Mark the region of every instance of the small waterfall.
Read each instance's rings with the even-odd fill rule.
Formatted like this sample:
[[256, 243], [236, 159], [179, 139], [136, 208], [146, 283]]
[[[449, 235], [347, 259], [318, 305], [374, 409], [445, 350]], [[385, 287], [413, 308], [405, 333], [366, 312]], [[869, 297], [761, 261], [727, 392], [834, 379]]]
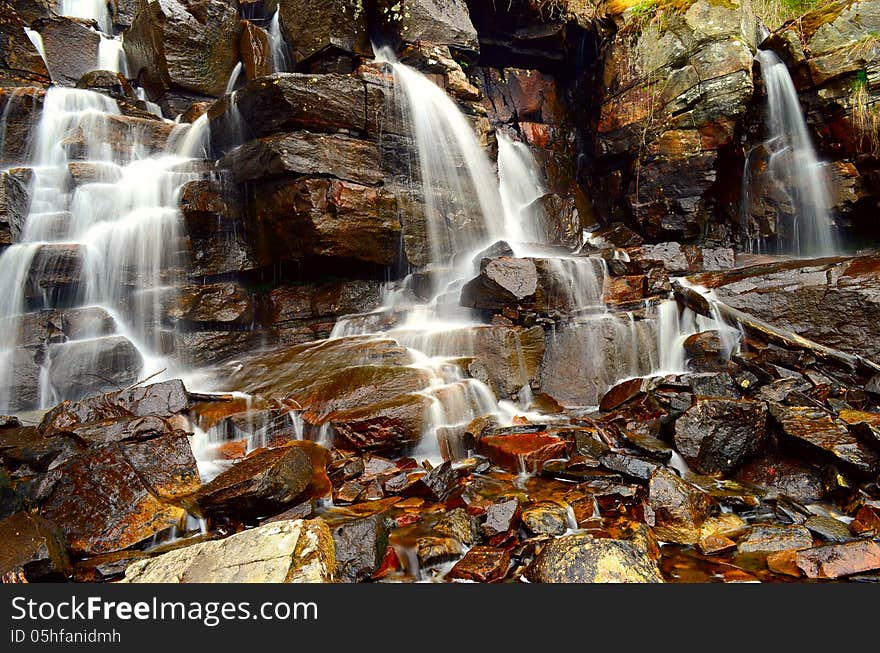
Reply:
[[101, 39], [99, 43], [97, 67], [98, 70], [107, 70], [123, 74], [127, 78], [129, 75], [127, 60], [124, 49], [122, 36], [110, 37], [100, 33]]
[[280, 17], [280, 8], [273, 15], [268, 27], [267, 34], [269, 42], [272, 59], [272, 70], [275, 72], [288, 72], [290, 68], [289, 58], [286, 41], [281, 30]]
[[143, 86], [136, 89], [136, 94], [139, 100], [143, 102], [150, 113], [161, 119], [165, 119], [161, 108], [157, 103], [150, 101]]
[[35, 30], [25, 27], [24, 29], [25, 33], [41, 57], [48, 70], [48, 61], [43, 40], [41, 34]]
[[108, 4], [105, 0], [62, 0], [60, 14], [66, 17], [88, 19], [95, 20], [100, 30], [106, 34], [112, 34], [112, 26]]
[[[769, 138], [763, 145], [769, 153], [768, 173], [773, 181], [781, 185], [792, 199], [794, 212], [793, 223], [790, 227], [790, 239], [779, 243], [779, 252], [799, 256], [815, 256], [832, 255], [839, 250], [829, 211], [831, 205], [824, 165], [818, 160], [793, 81], [785, 64], [773, 51], [758, 51], [757, 58], [760, 64], [767, 96], [767, 115]], [[752, 184], [749, 174], [744, 174], [743, 205], [748, 212]]]
[[[33, 171], [30, 208], [20, 243], [9, 246], [0, 257], [0, 276], [8, 286], [0, 307], [0, 317], [11, 333], [26, 332], [38, 317], [28, 311], [46, 308], [98, 309], [113, 325], [112, 331], [80, 329], [70, 340], [48, 346], [41, 357], [14, 337], [6, 339], [0, 367], [0, 410], [37, 408], [44, 402], [77, 397], [79, 381], [111, 374], [106, 368], [121, 357], [154, 373], [170, 365], [158, 358], [162, 339], [162, 309], [173, 297], [180, 245], [178, 199], [179, 187], [198, 176], [184, 165], [190, 159], [179, 152], [152, 152], [138, 142], [138, 131], [129, 129], [120, 148], [120, 110], [113, 99], [91, 91], [52, 87], [46, 91], [42, 113], [31, 144], [29, 165]], [[9, 392], [24, 356], [40, 362], [39, 387], [21, 393], [15, 406]], [[57, 274], [71, 275], [71, 289], [48, 292], [41, 283]], [[72, 185], [72, 166], [89, 173]], [[80, 140], [72, 147], [70, 136], [75, 133]], [[191, 140], [184, 138], [180, 144], [190, 148]], [[71, 382], [58, 387], [59, 377]], [[56, 359], [65, 361], [61, 367], [52, 364]]]
[[498, 131], [496, 134], [498, 143], [498, 166], [499, 190], [504, 213], [506, 238], [515, 243], [537, 243], [546, 241], [546, 234], [542, 232], [532, 203], [546, 193], [546, 188], [535, 161], [528, 147], [522, 143], [514, 141]]
[[240, 60], [233, 69], [228, 80], [225, 91], [225, 95], [229, 95], [233, 93], [238, 83], [240, 77], [243, 71], [243, 64]]

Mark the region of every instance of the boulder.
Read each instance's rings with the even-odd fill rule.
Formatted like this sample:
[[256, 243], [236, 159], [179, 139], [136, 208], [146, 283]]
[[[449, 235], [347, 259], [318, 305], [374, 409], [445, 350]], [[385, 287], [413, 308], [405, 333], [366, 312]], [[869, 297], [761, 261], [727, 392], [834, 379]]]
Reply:
[[232, 516], [250, 519], [284, 509], [300, 496], [312, 480], [313, 470], [311, 462], [307, 454], [297, 447], [283, 447], [275, 449], [258, 450], [219, 475], [201, 489], [195, 499], [202, 510], [209, 514]]
[[238, 41], [241, 27], [237, 10], [231, 5], [219, 0], [209, 0], [198, 5], [191, 5], [175, 0], [151, 0], [140, 5], [136, 15], [125, 35], [125, 47], [132, 76], [137, 78], [154, 101], [173, 88], [216, 97], [223, 95], [229, 77], [238, 60]]
[[243, 64], [246, 78], [251, 80], [273, 73], [272, 53], [267, 32], [249, 21], [243, 21], [239, 43], [240, 60]]
[[66, 547], [59, 529], [51, 522], [35, 514], [18, 512], [0, 521], [0, 578], [12, 573], [22, 573], [29, 582], [37, 580], [50, 580], [63, 581], [71, 574], [72, 570]]
[[476, 443], [476, 451], [487, 457], [495, 464], [513, 472], [525, 471], [531, 473], [541, 469], [542, 464], [546, 461], [565, 457], [569, 450], [569, 443], [565, 440], [554, 435], [543, 433], [515, 433], [503, 434], [487, 435], [479, 438]]
[[318, 4], [304, 0], [278, 0], [282, 29], [285, 39], [290, 46], [295, 65], [299, 66], [317, 59], [326, 59], [339, 56], [350, 57], [355, 55], [369, 56], [373, 53], [370, 46], [367, 19], [367, 13], [364, 3], [345, 0], [328, 0]]
[[770, 553], [780, 551], [806, 549], [812, 546], [813, 542], [811, 534], [805, 527], [798, 525], [756, 525], [750, 529], [746, 535], [740, 539], [737, 547], [738, 553]]
[[27, 302], [42, 307], [63, 307], [71, 304], [75, 299], [79, 288], [83, 280], [84, 268], [84, 246], [76, 244], [45, 244], [38, 247], [31, 260], [24, 286], [24, 297]]
[[569, 526], [569, 513], [566, 507], [553, 502], [539, 502], [523, 510], [521, 518], [523, 525], [532, 533], [536, 535], [542, 535], [558, 536], [563, 535]]
[[874, 570], [880, 569], [880, 544], [876, 541], [869, 540], [823, 546], [805, 550], [799, 551], [795, 559], [797, 567], [801, 569], [808, 578], [821, 579], [832, 579]]
[[[170, 417], [188, 409], [190, 405], [190, 397], [181, 380], [176, 379], [158, 383], [136, 387], [95, 397], [84, 399], [68, 406], [62, 405], [67, 413], [71, 415], [73, 420], [79, 422], [89, 422], [105, 419], [109, 416], [129, 415], [145, 417], [149, 416]], [[48, 429], [53, 413], [49, 412], [41, 425], [41, 429]]]
[[365, 580], [377, 572], [383, 563], [388, 545], [389, 530], [384, 517], [380, 514], [364, 518], [347, 521], [330, 526], [334, 542], [338, 577], [341, 582], [355, 582]]
[[866, 446], [849, 430], [844, 422], [836, 420], [826, 412], [813, 407], [786, 406], [770, 403], [770, 411], [774, 420], [778, 423], [784, 434], [794, 442], [805, 446], [807, 450], [813, 451], [843, 462], [859, 472], [866, 474], [876, 472], [880, 458], [877, 453]]
[[49, 381], [58, 396], [74, 400], [88, 396], [122, 389], [137, 381], [144, 364], [142, 355], [128, 338], [121, 336], [108, 336], [86, 340], [73, 341], [52, 346], [49, 353]]
[[505, 576], [510, 565], [510, 554], [503, 549], [484, 546], [475, 546], [469, 550], [461, 560], [456, 563], [445, 577], [449, 579], [456, 579], [480, 582], [494, 582], [500, 580]]
[[41, 35], [49, 66], [51, 77], [55, 83], [67, 86], [75, 86], [82, 76], [96, 67], [100, 37], [96, 31], [92, 30], [86, 21], [58, 16], [37, 20], [33, 26]]
[[710, 501], [708, 494], [683, 480], [670, 470], [662, 467], [653, 472], [649, 481], [649, 490], [648, 505], [653, 512], [655, 521], [654, 532], [658, 539], [683, 544], [694, 544], [700, 541], [702, 524], [708, 516]]
[[466, 2], [461, 0], [378, 0], [376, 8], [381, 25], [403, 41], [409, 43], [427, 43], [450, 46], [460, 50], [479, 51], [479, 45], [477, 33], [470, 19]]
[[254, 211], [255, 228], [259, 233], [261, 248], [272, 260], [299, 259], [321, 257], [359, 261], [387, 266], [394, 264], [398, 255], [401, 229], [395, 197], [385, 190], [338, 180], [319, 178], [302, 178], [293, 180], [285, 179], [261, 183], [255, 190]]
[[664, 582], [656, 562], [643, 550], [632, 542], [621, 540], [595, 538], [587, 534], [574, 534], [552, 540], [545, 545], [525, 574], [529, 581], [547, 583], [659, 583]]
[[187, 513], [183, 509], [167, 501], [193, 493], [199, 486], [199, 476], [186, 433], [176, 432], [142, 442], [112, 444], [87, 450], [72, 457], [58, 467], [59, 477], [41, 508], [41, 514], [59, 526], [71, 551], [77, 554], [99, 554], [127, 548], [181, 523]]
[[5, 86], [21, 86], [44, 85], [49, 83], [49, 76], [45, 63], [36, 48], [25, 33], [23, 28], [39, 18], [48, 17], [49, 10], [35, 12], [23, 11], [8, 0], [4, 0], [0, 5], [0, 56], [0, 82]]
[[728, 473], [737, 467], [747, 458], [761, 452], [767, 439], [767, 406], [765, 402], [702, 397], [675, 422], [675, 445], [684, 458], [696, 471], [706, 474], [717, 472]]
[[327, 525], [321, 519], [307, 520], [298, 519], [271, 523], [235, 534], [225, 539], [194, 544], [130, 565], [125, 572], [124, 583], [315, 583], [336, 582], [336, 565], [333, 540]]

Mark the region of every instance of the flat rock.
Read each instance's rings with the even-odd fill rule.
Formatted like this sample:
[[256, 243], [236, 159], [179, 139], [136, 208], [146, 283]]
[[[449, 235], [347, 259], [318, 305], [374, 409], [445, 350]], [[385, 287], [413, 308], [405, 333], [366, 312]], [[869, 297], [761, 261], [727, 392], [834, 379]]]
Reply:
[[823, 579], [832, 579], [873, 570], [880, 569], [880, 544], [876, 541], [858, 541], [842, 544], [836, 544], [814, 548], [797, 552], [796, 563], [808, 578]]
[[450, 579], [468, 580], [478, 582], [493, 582], [501, 579], [506, 575], [510, 562], [510, 554], [503, 549], [483, 546], [475, 546], [469, 550], [461, 560], [455, 564], [446, 577]]
[[806, 549], [812, 546], [813, 540], [809, 530], [802, 526], [794, 525], [756, 525], [739, 541], [737, 548], [740, 553], [769, 553], [778, 551]]
[[175, 550], [152, 559], [134, 563], [126, 569], [124, 583], [317, 583], [334, 582], [336, 578], [336, 565], [333, 540], [327, 524], [320, 520], [290, 520], [268, 524], [233, 535], [225, 539], [201, 543]]

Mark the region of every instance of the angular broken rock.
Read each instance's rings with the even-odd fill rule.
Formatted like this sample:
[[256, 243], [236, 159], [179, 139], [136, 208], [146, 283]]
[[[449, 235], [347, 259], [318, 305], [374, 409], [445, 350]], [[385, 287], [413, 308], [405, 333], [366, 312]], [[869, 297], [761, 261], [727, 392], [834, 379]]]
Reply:
[[527, 471], [539, 470], [544, 462], [564, 457], [567, 453], [569, 448], [569, 443], [557, 436], [541, 433], [515, 433], [507, 435], [492, 435], [481, 437], [476, 444], [476, 452], [486, 456], [495, 464], [511, 471], [518, 472], [524, 465]]
[[258, 450], [215, 478], [201, 489], [196, 497], [197, 504], [208, 514], [253, 518], [281, 510], [290, 504], [304, 491], [311, 481], [313, 473], [313, 467], [308, 455], [299, 448], [284, 447], [275, 449]]
[[334, 542], [338, 577], [341, 582], [355, 582], [368, 578], [378, 571], [384, 559], [388, 545], [389, 530], [384, 517], [380, 513], [366, 518], [351, 520], [332, 526], [332, 534]]
[[124, 583], [323, 583], [336, 581], [336, 564], [333, 539], [326, 523], [319, 519], [274, 522], [254, 529], [241, 532], [224, 539], [200, 543], [178, 549], [151, 559], [137, 562], [126, 568]]
[[880, 569], [880, 544], [875, 540], [830, 545], [799, 551], [796, 557], [796, 564], [804, 572], [807, 577], [817, 579], [831, 579], [872, 570]]
[[475, 546], [453, 567], [446, 577], [452, 579], [469, 580], [479, 582], [491, 582], [499, 580], [506, 575], [510, 562], [510, 554], [503, 549], [484, 546]]
[[540, 502], [524, 510], [521, 517], [523, 523], [530, 532], [537, 535], [541, 534], [555, 536], [563, 535], [568, 527], [568, 512], [565, 507], [553, 502]]
[[659, 540], [683, 544], [695, 544], [700, 541], [702, 524], [708, 516], [710, 498], [706, 493], [681, 479], [674, 473], [661, 466], [651, 476], [649, 482], [649, 497], [648, 504], [655, 517], [654, 533]]
[[715, 398], [701, 398], [675, 423], [675, 445], [686, 461], [701, 473], [728, 472], [740, 465], [746, 458], [759, 452], [766, 441], [767, 431], [767, 406], [764, 402]]
[[587, 534], [574, 534], [554, 539], [545, 545], [525, 574], [529, 581], [545, 583], [660, 583], [664, 582], [656, 562], [642, 549], [630, 541], [594, 538]]
[[809, 548], [814, 543], [811, 534], [805, 527], [797, 525], [767, 525], [761, 524], [753, 527], [739, 542], [737, 546], [739, 553], [768, 553], [787, 550], [797, 550]]
[[18, 512], [0, 521], [0, 577], [13, 572], [21, 572], [28, 581], [39, 580], [63, 580], [73, 572], [61, 532], [53, 523], [35, 514]]

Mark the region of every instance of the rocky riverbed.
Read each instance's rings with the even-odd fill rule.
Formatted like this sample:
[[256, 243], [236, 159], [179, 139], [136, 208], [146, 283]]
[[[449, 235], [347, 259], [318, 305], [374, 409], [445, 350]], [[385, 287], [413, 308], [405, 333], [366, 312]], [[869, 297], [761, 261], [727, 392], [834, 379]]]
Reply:
[[[235, 1], [118, 0], [92, 16], [62, 16], [61, 4], [0, 0], [0, 279], [11, 291], [0, 310], [0, 556], [3, 582], [789, 582], [880, 581], [880, 275], [877, 247], [880, 4], [871, 0], [817, 3], [793, 16], [769, 15], [758, 2], [441, 1]], [[759, 48], [780, 56], [819, 161], [829, 203], [820, 214], [835, 235], [835, 251], [796, 257], [802, 199], [770, 133], [767, 79], [754, 58]]]

